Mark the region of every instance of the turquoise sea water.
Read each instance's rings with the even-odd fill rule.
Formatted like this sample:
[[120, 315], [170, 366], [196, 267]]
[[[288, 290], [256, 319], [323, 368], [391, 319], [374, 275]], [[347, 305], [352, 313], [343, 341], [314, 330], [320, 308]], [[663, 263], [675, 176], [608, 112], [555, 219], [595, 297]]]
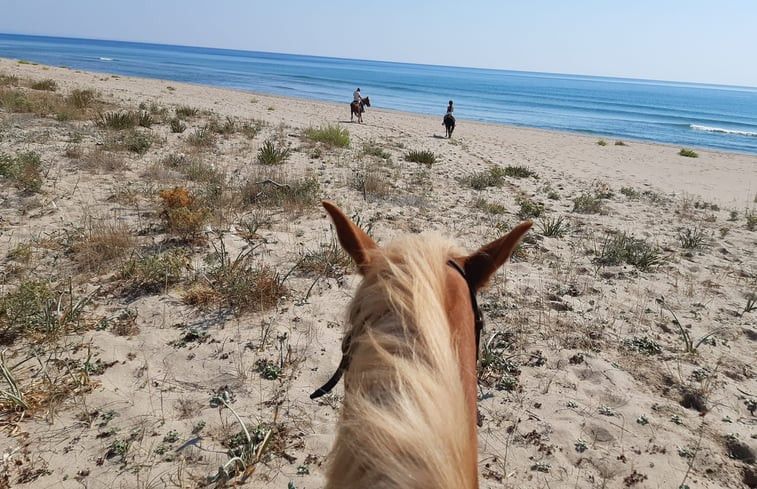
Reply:
[[43, 64], [114, 74], [163, 79], [333, 102], [348, 102], [356, 85], [378, 107], [442, 116], [449, 99], [454, 99], [457, 118], [589, 134], [608, 139], [653, 141], [687, 147], [699, 147], [757, 154], [757, 88], [585, 76], [437, 66], [139, 43], [0, 34], [0, 57], [26, 60]]

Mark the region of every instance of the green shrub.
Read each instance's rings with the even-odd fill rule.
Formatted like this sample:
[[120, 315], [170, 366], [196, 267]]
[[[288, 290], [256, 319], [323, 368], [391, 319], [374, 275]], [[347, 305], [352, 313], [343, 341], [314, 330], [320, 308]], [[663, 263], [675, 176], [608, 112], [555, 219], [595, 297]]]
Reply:
[[16, 187], [23, 191], [36, 192], [40, 192], [43, 181], [43, 176], [41, 172], [41, 162], [40, 155], [35, 152], [25, 152], [14, 156], [0, 154], [0, 176], [4, 177], [13, 182]]
[[482, 190], [489, 187], [501, 187], [505, 182], [505, 170], [497, 165], [493, 165], [489, 170], [475, 173], [463, 180], [475, 190]]
[[414, 151], [410, 151], [404, 155], [404, 159], [409, 162], [414, 162], [423, 164], [430, 167], [432, 165], [436, 162], [436, 158], [434, 154], [430, 151], [426, 150]]
[[215, 137], [213, 132], [206, 127], [202, 127], [197, 129], [187, 137], [187, 140], [190, 145], [197, 147], [202, 147], [206, 148], [211, 147], [215, 144]]
[[374, 156], [382, 159], [387, 160], [391, 159], [391, 154], [382, 148], [378, 146], [368, 145], [363, 145], [363, 153], [367, 155]]
[[276, 144], [274, 141], [266, 140], [259, 149], [257, 156], [257, 161], [262, 164], [271, 165], [281, 164], [290, 156], [290, 149], [287, 147], [282, 147]]
[[584, 214], [594, 214], [601, 213], [605, 210], [601, 199], [594, 195], [586, 193], [583, 193], [574, 199], [574, 203], [573, 212]]
[[349, 146], [350, 140], [349, 130], [335, 125], [330, 125], [324, 126], [326, 127], [309, 128], [304, 131], [305, 136], [312, 141], [322, 143], [330, 147], [341, 147], [343, 148]]
[[622, 194], [626, 196], [627, 198], [632, 199], [637, 199], [640, 197], [640, 193], [638, 191], [631, 187], [621, 187], [620, 192]]
[[136, 131], [132, 131], [125, 136], [123, 140], [124, 147], [129, 151], [140, 155], [144, 155], [152, 145], [153, 141], [152, 135], [148, 133]]
[[91, 107], [96, 98], [96, 95], [94, 91], [89, 89], [75, 89], [71, 91], [68, 97], [68, 102], [76, 108], [82, 110]]
[[691, 150], [683, 148], [677, 153], [681, 156], [687, 157], [696, 158], [699, 156], [697, 153], [692, 150]]
[[568, 224], [561, 215], [554, 218], [540, 218], [540, 224], [542, 235], [549, 237], [559, 238], [564, 236], [568, 229]]
[[704, 230], [701, 228], [696, 227], [694, 228], [682, 228], [678, 230], [678, 239], [683, 249], [698, 249], [702, 247], [706, 238]]
[[183, 133], [186, 129], [186, 125], [181, 119], [177, 118], [174, 118], [169, 121], [169, 126], [172, 133]]
[[516, 166], [510, 165], [504, 168], [504, 172], [505, 176], [517, 178], [523, 178], [536, 177], [536, 173], [531, 170], [527, 167], [523, 166]]
[[519, 218], [524, 219], [538, 218], [544, 211], [544, 204], [538, 203], [526, 198], [518, 199], [519, 210], [517, 214]]
[[38, 81], [31, 83], [31, 88], [35, 90], [50, 91], [57, 91], [57, 82], [52, 79], [46, 79]]
[[496, 203], [489, 202], [485, 199], [481, 198], [476, 198], [473, 203], [473, 207], [482, 211], [488, 214], [495, 215], [500, 215], [506, 213], [506, 209], [504, 205]]
[[199, 109], [193, 107], [187, 106], [180, 106], [175, 108], [175, 112], [176, 116], [180, 118], [189, 118], [198, 115]]
[[597, 145], [602, 146], [606, 146], [607, 144], [607, 142], [603, 139], [601, 139], [597, 141]]
[[138, 123], [138, 119], [134, 113], [130, 111], [113, 111], [111, 112], [101, 113], [98, 123], [98, 126], [109, 129], [118, 130], [130, 129], [135, 127]]
[[608, 235], [605, 239], [599, 252], [595, 260], [598, 264], [614, 266], [623, 264], [627, 264], [635, 266], [641, 270], [646, 270], [652, 267], [663, 263], [664, 259], [660, 250], [656, 247], [643, 240], [635, 238], [625, 233], [620, 233], [612, 235]]
[[135, 293], [155, 293], [180, 281], [183, 271], [189, 263], [185, 250], [174, 248], [160, 253], [148, 253], [144, 255], [137, 255], [126, 262], [120, 269], [119, 277], [127, 282], [127, 287]]

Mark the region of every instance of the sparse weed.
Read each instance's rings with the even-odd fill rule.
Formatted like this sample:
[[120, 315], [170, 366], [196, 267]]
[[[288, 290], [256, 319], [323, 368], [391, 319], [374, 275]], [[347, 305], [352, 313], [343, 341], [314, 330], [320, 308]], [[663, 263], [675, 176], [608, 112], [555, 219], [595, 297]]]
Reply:
[[391, 160], [391, 154], [384, 149], [378, 146], [365, 144], [363, 147], [363, 153], [367, 155], [374, 156], [386, 160]]
[[257, 161], [262, 164], [269, 165], [275, 165], [284, 163], [288, 158], [290, 154], [290, 149], [287, 147], [281, 147], [275, 142], [270, 140], [266, 140], [259, 149], [257, 156]]
[[86, 109], [91, 107], [96, 98], [96, 94], [93, 90], [87, 89], [75, 89], [71, 91], [68, 97], [69, 103], [78, 109]]
[[202, 127], [197, 129], [192, 133], [187, 136], [187, 142], [192, 146], [199, 148], [207, 148], [211, 147], [215, 145], [215, 137], [213, 132], [206, 127]]
[[699, 155], [695, 152], [695, 151], [683, 148], [677, 153], [681, 156], [693, 158], [698, 158]]
[[265, 175], [261, 173], [256, 174], [242, 186], [241, 191], [243, 202], [248, 205], [262, 205], [268, 207], [300, 208], [316, 204], [320, 196], [320, 185], [315, 177], [294, 178], [278, 172]]
[[314, 142], [319, 142], [329, 147], [345, 148], [349, 146], [350, 140], [349, 131], [345, 128], [330, 124], [328, 125], [316, 128], [309, 128], [304, 131], [305, 136], [310, 140]]
[[569, 226], [563, 216], [559, 216], [555, 217], [542, 217], [539, 222], [542, 235], [548, 237], [561, 238], [567, 233]]
[[531, 200], [527, 198], [523, 197], [518, 200], [519, 209], [517, 214], [519, 218], [524, 219], [530, 219], [540, 217], [544, 211], [544, 205], [540, 203]]
[[0, 154], [0, 177], [6, 177], [15, 184], [15, 186], [21, 190], [31, 192], [38, 192], [42, 189], [43, 177], [41, 170], [41, 159], [39, 154], [35, 152], [24, 152], [13, 156]]
[[119, 130], [130, 129], [136, 127], [138, 123], [138, 119], [134, 112], [130, 111], [113, 111], [109, 112], [101, 113], [97, 125], [105, 129]]
[[126, 285], [132, 292], [142, 294], [159, 292], [181, 280], [183, 271], [189, 262], [186, 251], [178, 248], [173, 248], [166, 251], [160, 252], [137, 253], [120, 268], [119, 277], [126, 281]]
[[486, 199], [480, 198], [476, 198], [473, 202], [473, 207], [491, 215], [501, 215], [506, 213], [506, 209], [504, 205], [487, 201]]
[[505, 176], [517, 178], [528, 178], [537, 176], [535, 172], [525, 166], [519, 166], [509, 165], [504, 168], [504, 172]]
[[472, 188], [476, 190], [483, 190], [489, 187], [501, 187], [505, 182], [505, 171], [497, 165], [493, 165], [488, 171], [479, 172], [475, 173], [464, 179], [467, 184]]
[[182, 120], [176, 117], [169, 120], [169, 127], [172, 133], [182, 133], [186, 130], [187, 126]]
[[692, 228], [679, 228], [677, 236], [682, 248], [692, 250], [699, 249], [703, 246], [706, 237], [703, 229], [698, 227]]
[[599, 214], [604, 212], [604, 206], [602, 200], [595, 195], [586, 193], [583, 193], [574, 199], [574, 203], [573, 212], [583, 214]]
[[43, 79], [45, 80], [34, 81], [29, 87], [35, 90], [48, 91], [53, 91], [53, 92], [57, 90], [57, 82], [52, 79]]
[[595, 260], [598, 264], [613, 266], [624, 264], [634, 265], [641, 270], [647, 270], [654, 266], [660, 265], [664, 261], [664, 257], [659, 249], [643, 240], [634, 237], [625, 233], [619, 233], [608, 235], [603, 242]]
[[436, 161], [436, 157], [431, 151], [425, 150], [416, 150], [414, 151], [410, 151], [404, 155], [405, 161], [412, 162], [420, 163], [425, 165], [429, 167], [433, 165]]
[[176, 117], [181, 118], [189, 118], [197, 116], [199, 112], [199, 109], [189, 106], [177, 106], [175, 110]]

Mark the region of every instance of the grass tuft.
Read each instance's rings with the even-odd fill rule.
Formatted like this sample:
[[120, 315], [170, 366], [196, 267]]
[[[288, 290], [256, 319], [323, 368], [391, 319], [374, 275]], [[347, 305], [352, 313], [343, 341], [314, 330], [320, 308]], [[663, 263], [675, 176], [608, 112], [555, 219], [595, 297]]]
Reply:
[[318, 142], [325, 144], [326, 146], [344, 148], [349, 146], [350, 140], [349, 132], [346, 128], [342, 128], [337, 125], [328, 125], [315, 128], [309, 128], [304, 131], [305, 136], [311, 141]]
[[435, 155], [431, 151], [427, 150], [413, 150], [415, 151], [410, 151], [404, 155], [405, 161], [419, 163], [423, 164], [429, 167], [435, 163], [436, 159]]

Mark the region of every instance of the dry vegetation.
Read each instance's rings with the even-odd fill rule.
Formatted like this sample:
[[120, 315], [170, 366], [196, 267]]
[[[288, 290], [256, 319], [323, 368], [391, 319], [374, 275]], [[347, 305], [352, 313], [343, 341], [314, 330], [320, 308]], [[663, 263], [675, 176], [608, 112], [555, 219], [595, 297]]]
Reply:
[[[726, 209], [693, 197], [576, 178], [549, 182], [536, 167], [515, 161], [464, 168], [437, 149], [408, 151], [400, 136], [374, 141], [367, 124], [358, 137], [341, 125], [281, 124], [272, 104], [251, 104], [255, 119], [169, 102], [182, 87], [163, 91], [161, 96], [121, 100], [108, 93], [51, 79], [26, 79], [0, 71], [0, 451], [0, 487], [113, 487], [192, 487], [251, 481], [251, 487], [318, 487], [340, 400], [337, 392], [316, 403], [306, 397], [336, 367], [342, 315], [354, 283], [354, 269], [338, 245], [317, 202], [329, 197], [355, 212], [351, 217], [379, 239], [432, 228], [459, 235], [468, 248], [498, 236], [522, 218], [538, 222], [516, 253], [505, 280], [500, 276], [479, 299], [488, 321], [482, 344], [481, 487], [755, 487], [757, 284], [754, 209]], [[438, 142], [472, 158], [476, 141]]]

